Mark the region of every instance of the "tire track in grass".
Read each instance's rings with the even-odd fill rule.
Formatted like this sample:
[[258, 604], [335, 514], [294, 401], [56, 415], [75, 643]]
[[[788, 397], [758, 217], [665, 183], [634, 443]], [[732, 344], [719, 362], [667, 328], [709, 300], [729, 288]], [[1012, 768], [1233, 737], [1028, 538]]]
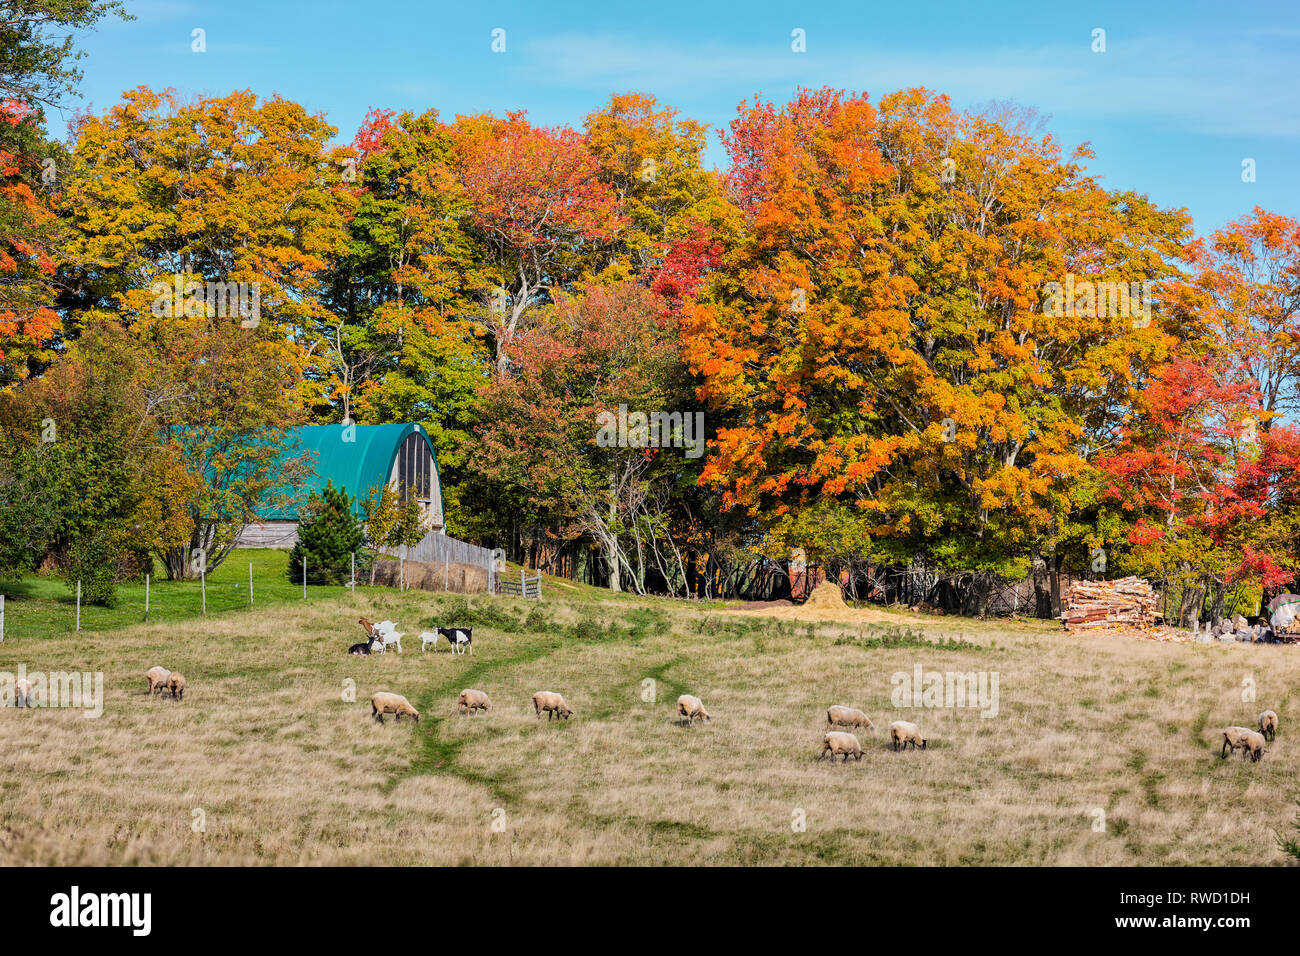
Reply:
[[552, 643], [522, 643], [506, 657], [478, 660], [441, 683], [427, 687], [417, 698], [416, 707], [421, 713], [419, 753], [407, 768], [393, 776], [381, 786], [381, 792], [388, 796], [404, 779], [415, 776], [445, 773], [487, 789], [502, 804], [515, 802], [517, 796], [502, 779], [505, 774], [487, 774], [463, 765], [459, 762], [460, 753], [470, 738], [455, 739], [444, 736], [441, 731], [443, 724], [452, 716], [435, 710], [436, 702], [449, 696], [458, 696], [461, 689], [480, 683], [480, 678], [495, 671], [535, 662], [558, 648]]
[[[639, 682], [648, 678], [655, 681], [656, 702], [661, 699], [668, 700], [668, 696], [660, 692], [660, 687], [666, 687], [674, 704], [677, 696], [688, 692], [686, 685], [667, 676], [668, 671], [685, 662], [686, 658], [681, 655], [676, 655], [650, 668], [640, 671], [640, 676], [635, 679]], [[592, 720], [607, 720], [624, 711], [626, 707], [620, 708], [620, 702], [625, 701], [626, 685], [613, 684], [600, 690], [596, 699], [586, 712], [586, 716]]]

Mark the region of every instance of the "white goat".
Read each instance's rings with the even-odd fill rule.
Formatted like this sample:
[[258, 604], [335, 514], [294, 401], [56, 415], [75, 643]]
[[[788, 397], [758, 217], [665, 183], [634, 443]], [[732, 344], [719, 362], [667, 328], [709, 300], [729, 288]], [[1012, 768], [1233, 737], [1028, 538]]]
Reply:
[[400, 640], [405, 634], [396, 632], [397, 625], [391, 621], [383, 621], [374, 625], [374, 633], [381, 652], [385, 652], [389, 645], [395, 646], [399, 654], [402, 652]]

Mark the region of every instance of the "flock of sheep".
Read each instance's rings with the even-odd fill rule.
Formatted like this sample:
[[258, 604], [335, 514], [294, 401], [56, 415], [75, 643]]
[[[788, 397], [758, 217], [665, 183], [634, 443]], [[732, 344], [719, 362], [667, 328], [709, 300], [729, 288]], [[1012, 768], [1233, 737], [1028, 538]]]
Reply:
[[[832, 762], [837, 755], [842, 755], [845, 763], [851, 755], [860, 762], [863, 752], [860, 742], [854, 733], [834, 730], [834, 727], [862, 728], [874, 733], [875, 726], [862, 710], [841, 705], [832, 705], [827, 712], [827, 731], [823, 738], [823, 749], [818, 759], [823, 759], [829, 752]], [[917, 724], [907, 721], [899, 720], [891, 723], [890, 734], [891, 744], [895, 752], [910, 745], [914, 749], [926, 750], [928, 740], [922, 736]]]
[[1265, 710], [1258, 715], [1258, 731], [1236, 726], [1227, 727], [1223, 732], [1223, 745], [1221, 751], [1221, 758], [1226, 758], [1231, 752], [1241, 749], [1243, 760], [1249, 757], [1253, 762], [1258, 762], [1262, 755], [1265, 742], [1273, 740], [1276, 735], [1278, 724], [1277, 714], [1271, 710]]
[[[858, 737], [852, 732], [835, 728], [864, 729], [874, 734], [875, 726], [863, 710], [834, 704], [827, 710], [827, 728], [819, 758], [842, 756], [846, 764], [850, 756], [860, 762], [863, 751]], [[1243, 759], [1260, 760], [1266, 742], [1276, 738], [1279, 717], [1273, 710], [1265, 710], [1258, 715], [1258, 731], [1238, 726], [1225, 727], [1220, 757], [1224, 760], [1231, 753], [1241, 749]], [[400, 634], [391, 620], [373, 624], [364, 618], [358, 620], [369, 640], [348, 649], [351, 654], [382, 653], [388, 645], [394, 645], [400, 654]], [[381, 724], [385, 714], [393, 714], [397, 722], [406, 715], [418, 723], [420, 714], [403, 695], [381, 691], [371, 695], [372, 717]], [[146, 672], [148, 695], [167, 690], [173, 700], [182, 701], [186, 682], [182, 673], [155, 666]], [[554, 718], [570, 719], [576, 712], [558, 692], [540, 691], [531, 696], [537, 719], [546, 711], [548, 722]], [[436, 646], [439, 637], [445, 637], [453, 652], [463, 653], [467, 647], [472, 655], [472, 628], [439, 628], [434, 632], [421, 632], [422, 650], [429, 644]], [[927, 748], [927, 742], [914, 722], [900, 720], [890, 723], [890, 742], [895, 753], [911, 744], [913, 750]], [[677, 700], [676, 712], [679, 723], [711, 722], [711, 717], [699, 697], [683, 693]], [[492, 703], [486, 692], [470, 688], [462, 691], [456, 704], [456, 713], [467, 715], [491, 711]]]
[[[383, 723], [384, 714], [393, 713], [397, 722], [404, 716], [410, 716], [417, 724], [421, 715], [403, 695], [380, 691], [371, 696], [372, 715], [376, 721]], [[576, 713], [567, 703], [561, 694], [548, 691], [540, 691], [533, 695], [532, 700], [538, 719], [543, 711], [548, 713], [548, 723], [552, 718], [559, 717], [567, 720]], [[473, 714], [480, 710], [487, 712], [492, 709], [492, 704], [486, 692], [475, 689], [464, 689], [459, 696], [455, 712], [463, 714]]]

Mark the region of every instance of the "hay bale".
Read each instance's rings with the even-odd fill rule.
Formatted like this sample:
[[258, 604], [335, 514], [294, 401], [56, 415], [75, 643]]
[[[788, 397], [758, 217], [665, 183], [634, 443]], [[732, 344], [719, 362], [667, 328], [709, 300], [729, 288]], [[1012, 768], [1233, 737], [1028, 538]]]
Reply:
[[805, 607], [830, 610], [847, 608], [842, 596], [842, 591], [839, 585], [830, 581], [824, 581], [813, 590], [804, 604]]
[[[451, 562], [445, 571], [443, 562], [428, 562], [406, 561], [404, 567], [406, 586], [411, 589], [418, 589], [430, 591], [444, 591], [444, 577], [448, 578], [446, 590], [455, 593], [480, 593], [485, 591], [487, 586], [487, 570], [482, 566]], [[399, 561], [380, 558], [375, 563], [375, 584], [397, 587], [401, 579], [401, 569]]]

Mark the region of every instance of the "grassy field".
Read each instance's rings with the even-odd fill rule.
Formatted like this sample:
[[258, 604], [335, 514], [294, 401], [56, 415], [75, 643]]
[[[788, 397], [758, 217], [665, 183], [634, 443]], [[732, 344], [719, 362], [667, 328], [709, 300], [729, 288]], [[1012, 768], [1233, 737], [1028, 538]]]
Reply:
[[[766, 619], [667, 601], [596, 601], [589, 590], [542, 602], [323, 589], [313, 600], [271, 602], [249, 611], [71, 633], [69, 628], [14, 630], [0, 648], [0, 671], [103, 671], [104, 715], [93, 720], [72, 709], [0, 709], [0, 745], [8, 772], [0, 785], [0, 862], [8, 864], [904, 864], [1278, 864], [1275, 835], [1293, 820], [1299, 759], [1290, 688], [1300, 686], [1300, 648], [1174, 645], [1114, 637], [1065, 635], [1042, 624], [976, 624], [935, 617], [901, 635], [887, 626]], [[998, 673], [998, 715], [985, 718], [973, 707], [894, 707], [891, 676], [924, 670]], [[863, 707], [877, 724], [860, 762], [818, 762], [827, 706], [833, 702]], [[1217, 727], [1252, 724], [1265, 706], [1279, 711], [1282, 730], [1259, 764], [1218, 759]], [[401, 656], [348, 657], [360, 616], [397, 619], [409, 635]], [[474, 624], [474, 656], [420, 652], [417, 632], [431, 624]], [[367, 699], [376, 689], [403, 693], [423, 712], [419, 725], [373, 722]], [[144, 672], [155, 663], [184, 672], [190, 684], [182, 703], [146, 696]], [[578, 713], [563, 724], [535, 720], [529, 697], [541, 689], [562, 691]], [[915, 720], [930, 739], [927, 751], [895, 754], [886, 747], [889, 721]], [[701, 695], [714, 718], [708, 725], [676, 726], [673, 702], [682, 691]], [[452, 714], [463, 687], [485, 689], [495, 709], [472, 719]], [[1258, 700], [1242, 701], [1244, 680]]]
[[[254, 607], [261, 608], [303, 600], [303, 586], [291, 583], [286, 576], [287, 552], [268, 549], [238, 549], [206, 578], [206, 603], [209, 616], [249, 609], [249, 565], [253, 572]], [[76, 592], [61, 577], [31, 574], [18, 581], [0, 581], [0, 592], [6, 595], [5, 633], [8, 639], [51, 637], [76, 628]], [[202, 616], [203, 600], [200, 581], [167, 581], [160, 566], [149, 585], [149, 621], [176, 621]], [[119, 585], [116, 604], [111, 608], [82, 604], [80, 621], [84, 631], [117, 628], [145, 622], [145, 584], [133, 582]], [[344, 588], [308, 585], [307, 601], [339, 598]]]

